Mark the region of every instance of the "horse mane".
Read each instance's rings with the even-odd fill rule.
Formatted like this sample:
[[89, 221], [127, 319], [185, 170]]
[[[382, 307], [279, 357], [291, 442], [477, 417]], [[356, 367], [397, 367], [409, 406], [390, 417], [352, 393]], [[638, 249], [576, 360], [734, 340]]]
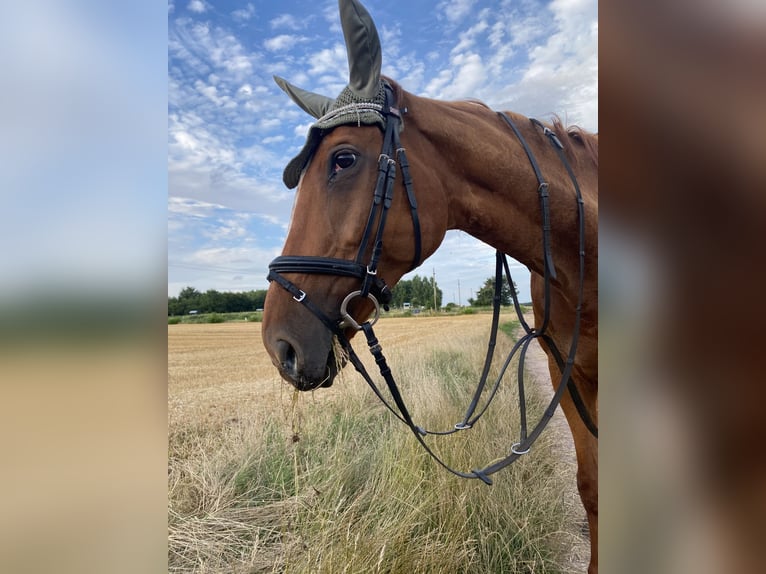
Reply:
[[587, 131], [576, 125], [565, 126], [558, 116], [554, 116], [552, 122], [552, 129], [563, 143], [567, 141], [573, 142], [574, 146], [582, 147], [587, 157], [598, 167], [598, 134], [594, 134]]
[[[576, 160], [578, 155], [574, 153], [576, 149], [581, 148], [587, 158], [598, 168], [598, 134], [594, 134], [587, 131], [576, 125], [565, 126], [558, 116], [554, 115], [551, 124], [552, 129], [564, 146], [566, 150], [571, 152], [570, 155]], [[399, 83], [389, 77], [383, 76], [383, 79], [390, 84], [394, 92], [396, 100], [400, 106], [404, 107], [406, 103], [406, 98], [407, 92], [403, 89]], [[479, 105], [487, 109], [491, 109], [485, 103], [475, 99], [467, 99], [461, 101]], [[571, 146], [566, 145], [571, 142]]]

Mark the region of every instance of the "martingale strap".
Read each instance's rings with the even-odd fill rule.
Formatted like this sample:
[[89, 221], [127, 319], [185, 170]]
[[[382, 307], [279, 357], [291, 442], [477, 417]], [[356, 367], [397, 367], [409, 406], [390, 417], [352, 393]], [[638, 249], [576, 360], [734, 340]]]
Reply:
[[[305, 306], [337, 337], [348, 358], [382, 403], [401, 421], [405, 423], [428, 454], [441, 466], [457, 476], [468, 479], [479, 479], [489, 486], [493, 483], [489, 476], [504, 468], [528, 452], [549, 422], [567, 388], [585, 425], [594, 436], [598, 438], [598, 431], [571, 377], [578, 344], [584, 291], [585, 239], [584, 204], [578, 182], [563, 151], [563, 146], [552, 131], [535, 119], [530, 120], [542, 129], [557, 152], [574, 186], [577, 201], [579, 232], [579, 287], [572, 341], [566, 361], [546, 330], [550, 316], [550, 282], [556, 275], [551, 249], [548, 187], [530, 148], [511, 118], [502, 113], [498, 113], [517, 136], [529, 159], [537, 178], [543, 224], [544, 286], [543, 322], [538, 329], [530, 327], [524, 319], [515, 289], [511, 290], [515, 310], [525, 334], [515, 343], [503, 365], [482, 408], [476, 413], [486, 386], [495, 351], [499, 320], [503, 275], [513, 284], [506, 255], [497, 250], [492, 324], [489, 343], [479, 383], [462, 421], [445, 431], [430, 431], [414, 423], [373, 329], [373, 322], [367, 321], [357, 327], [364, 332], [368, 345], [393, 401], [392, 406], [370, 376], [345, 335], [343, 319], [333, 321], [318, 308], [302, 290], [280, 273], [314, 273], [353, 277], [362, 280], [362, 289], [349, 296], [373, 297], [387, 303], [391, 298], [391, 292], [382, 280], [377, 278], [377, 266], [382, 250], [382, 237], [387, 215], [392, 199], [397, 159], [400, 166], [411, 209], [415, 238], [413, 269], [419, 265], [421, 254], [420, 226], [405, 150], [401, 147], [395, 123], [400, 119], [399, 112], [391, 105], [394, 96], [388, 86], [386, 104], [383, 111], [387, 118], [383, 149], [379, 161], [378, 176], [371, 209], [356, 260], [350, 261], [320, 257], [284, 256], [276, 258], [270, 265], [269, 280], [275, 281], [292, 295], [295, 300]], [[472, 428], [487, 410], [495, 396], [513, 357], [519, 351], [518, 378], [520, 421], [520, 440], [512, 445], [510, 454], [489, 464], [484, 468], [463, 472], [450, 467], [430, 447], [424, 438], [428, 435], [445, 435]], [[523, 371], [527, 349], [537, 337], [545, 341], [561, 371], [561, 379], [551, 400], [537, 424], [528, 433]], [[361, 262], [369, 249], [369, 242], [377, 222], [369, 265]]]

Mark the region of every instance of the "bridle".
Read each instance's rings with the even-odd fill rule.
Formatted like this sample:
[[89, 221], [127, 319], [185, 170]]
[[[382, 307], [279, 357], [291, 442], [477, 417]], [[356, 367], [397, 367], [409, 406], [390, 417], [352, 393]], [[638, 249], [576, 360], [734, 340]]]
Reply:
[[[381, 303], [387, 311], [392, 295], [390, 289], [376, 273], [383, 246], [382, 238], [393, 196], [397, 159], [400, 167], [410, 207], [414, 233], [414, 252], [411, 269], [421, 265], [421, 233], [416, 201], [405, 150], [401, 147], [399, 135], [402, 118], [400, 110], [396, 107], [393, 89], [385, 82], [385, 105], [365, 102], [355, 104], [357, 111], [373, 111], [382, 115], [385, 121], [385, 130], [382, 149], [378, 159], [378, 172], [371, 210], [364, 230], [357, 255], [354, 261], [314, 256], [281, 256], [274, 259], [269, 266], [268, 281], [275, 281], [292, 294], [296, 301], [303, 303], [336, 335], [342, 327], [349, 326], [359, 330], [359, 325], [347, 311], [348, 303], [356, 297], [371, 299], [375, 309], [375, 321], [379, 315]], [[283, 277], [281, 273], [321, 274], [356, 278], [361, 281], [360, 289], [349, 294], [341, 304], [341, 324], [336, 324], [307, 302], [305, 293]], [[370, 251], [369, 246], [376, 220], [377, 224], [369, 261], [364, 263], [365, 254]]]
[[[514, 306], [521, 326], [525, 333], [514, 345], [503, 365], [482, 408], [476, 412], [487, 383], [496, 345], [504, 271], [509, 285], [513, 285], [506, 255], [497, 250], [491, 333], [480, 381], [462, 421], [445, 431], [431, 431], [414, 424], [373, 330], [373, 326], [379, 318], [381, 302], [386, 310], [392, 295], [384, 281], [376, 275], [383, 246], [382, 239], [389, 208], [392, 203], [397, 160], [400, 168], [411, 211], [414, 233], [414, 251], [412, 270], [421, 263], [421, 236], [417, 207], [405, 151], [399, 140], [401, 113], [396, 104], [393, 90], [387, 83], [385, 105], [358, 104], [374, 108], [385, 117], [385, 130], [372, 206], [355, 261], [310, 256], [279, 256], [269, 264], [268, 280], [276, 282], [312, 313], [335, 335], [350, 361], [382, 402], [393, 414], [408, 426], [422, 446], [442, 467], [462, 478], [477, 478], [489, 485], [493, 483], [489, 476], [507, 466], [529, 451], [532, 445], [547, 425], [567, 388], [582, 420], [591, 433], [597, 438], [598, 431], [571, 377], [579, 337], [584, 285], [585, 233], [583, 200], [579, 186], [570, 165], [563, 152], [563, 146], [555, 133], [534, 118], [530, 120], [542, 130], [557, 152], [574, 186], [577, 202], [579, 229], [579, 285], [574, 328], [570, 349], [565, 361], [552, 338], [546, 332], [550, 314], [550, 281], [556, 277], [551, 248], [548, 185], [544, 180], [539, 166], [526, 141], [511, 119], [503, 113], [498, 114], [508, 125], [522, 144], [537, 178], [543, 227], [544, 281], [544, 317], [539, 329], [531, 328], [524, 319], [515, 290], [511, 289]], [[512, 445], [510, 454], [484, 468], [463, 472], [450, 467], [435, 454], [423, 438], [428, 435], [446, 435], [472, 428], [489, 407], [512, 360], [519, 351], [518, 377], [520, 420], [520, 440]], [[537, 338], [544, 340], [562, 372], [561, 380], [549, 405], [534, 428], [528, 433], [523, 378], [525, 357], [530, 344]], [[284, 277], [282, 273], [319, 274], [350, 277], [360, 280], [361, 287], [347, 295], [340, 306], [340, 319], [332, 320], [314, 304], [304, 291]], [[364, 332], [369, 349], [374, 358], [396, 408], [385, 398], [354, 351], [344, 331], [348, 328]], [[355, 298], [369, 298], [374, 307], [374, 317], [360, 324], [348, 313], [348, 303]], [[377, 220], [377, 225], [368, 264], [363, 262]]]

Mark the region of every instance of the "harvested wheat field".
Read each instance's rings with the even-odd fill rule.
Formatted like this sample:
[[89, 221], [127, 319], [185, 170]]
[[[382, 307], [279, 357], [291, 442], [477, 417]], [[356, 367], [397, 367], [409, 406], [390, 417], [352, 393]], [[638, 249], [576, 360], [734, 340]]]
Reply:
[[[456, 478], [427, 457], [408, 430], [381, 405], [361, 377], [348, 368], [331, 388], [298, 395], [280, 379], [262, 347], [259, 323], [168, 325], [169, 509], [169, 571], [174, 572], [396, 573], [509, 572], [581, 572], [587, 545], [581, 534], [583, 513], [576, 495], [573, 464], [561, 455], [561, 431], [546, 430], [529, 455], [494, 476], [494, 486]], [[450, 429], [462, 416], [481, 371], [490, 322], [489, 314], [429, 317], [383, 318], [375, 330], [416, 423], [431, 428]], [[447, 462], [462, 470], [481, 467], [506, 454], [519, 433], [515, 381], [508, 378], [485, 417], [473, 430], [448, 437], [434, 437], [430, 442]], [[534, 391], [530, 384], [530, 425], [537, 421], [550, 393]], [[496, 363], [501, 364], [513, 340], [500, 333]], [[356, 341], [357, 352], [374, 374], [374, 363], [361, 339]], [[501, 319], [512, 332], [510, 315]]]

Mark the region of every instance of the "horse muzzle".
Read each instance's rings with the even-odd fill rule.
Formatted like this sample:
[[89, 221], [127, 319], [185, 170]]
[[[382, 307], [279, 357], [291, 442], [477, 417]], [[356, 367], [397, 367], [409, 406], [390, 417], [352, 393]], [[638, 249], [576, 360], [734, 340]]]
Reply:
[[295, 346], [286, 340], [278, 339], [269, 349], [272, 360], [282, 377], [299, 391], [307, 391], [325, 387], [330, 387], [339, 371], [345, 364], [345, 360], [341, 357], [336, 358], [336, 354], [331, 344], [323, 361], [317, 361], [314, 356], [307, 360]]

